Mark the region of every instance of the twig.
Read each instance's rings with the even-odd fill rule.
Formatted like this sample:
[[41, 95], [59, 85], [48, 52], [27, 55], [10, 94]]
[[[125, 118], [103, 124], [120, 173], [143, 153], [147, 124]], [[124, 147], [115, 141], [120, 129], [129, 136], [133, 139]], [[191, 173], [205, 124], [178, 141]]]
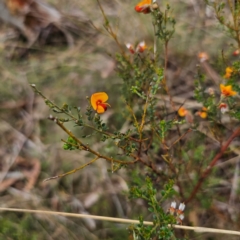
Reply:
[[122, 54], [125, 58], [125, 55], [122, 45], [120, 44], [116, 34], [113, 30], [106, 15], [102, 6], [100, 2], [100, 0], [97, 0], [97, 2], [101, 11], [103, 17], [105, 21], [105, 25], [104, 26], [107, 31], [114, 40], [118, 46], [121, 51]]
[[54, 179], [60, 178], [65, 176], [68, 175], [72, 174], [84, 168], [93, 163], [100, 158], [98, 156], [94, 158], [94, 159], [87, 163], [81, 166], [66, 173], [61, 174], [56, 176], [50, 177], [44, 180], [43, 182], [44, 182]]
[[153, 51], [154, 49], [153, 53], [154, 55], [153, 54], [154, 61], [156, 61], [157, 49], [157, 41], [156, 32], [156, 28], [155, 24], [153, 24], [154, 36], [154, 47]]
[[141, 134], [140, 131], [140, 127], [136, 117], [133, 111], [133, 110], [130, 105], [126, 102], [126, 104], [129, 110], [130, 111], [133, 118], [135, 127], [136, 127], [139, 134], [140, 135]]
[[[21, 209], [13, 208], [0, 208], [0, 211], [18, 212], [29, 213], [53, 215], [58, 215], [67, 217], [84, 218], [93, 219], [98, 220], [115, 222], [129, 224], [140, 224], [139, 220], [128, 219], [109, 217], [95, 215], [81, 214], [62, 212], [51, 211], [41, 210]], [[192, 230], [196, 232], [208, 232], [220, 234], [239, 235], [240, 235], [240, 231], [236, 231], [228, 230], [211, 228], [199, 227], [194, 227], [178, 225], [169, 225], [169, 227], [172, 227], [177, 229]], [[145, 225], [153, 225], [153, 222], [147, 221], [143, 221], [144, 226]]]
[[155, 167], [154, 163], [150, 162], [147, 162], [145, 161], [141, 158], [137, 156], [133, 156], [136, 160], [140, 162], [144, 165], [151, 169], [153, 172], [159, 176], [161, 176], [165, 178], [165, 179], [169, 179], [168, 178], [162, 170], [161, 172], [157, 170], [156, 165]]
[[192, 132], [192, 129], [188, 129], [185, 133], [172, 143], [170, 147], [169, 146], [170, 149], [178, 142], [183, 138], [189, 133]]
[[198, 191], [205, 179], [210, 173], [212, 169], [216, 163], [223, 154], [227, 149], [230, 144], [234, 139], [235, 138], [240, 135], [240, 127], [238, 128], [237, 128], [229, 138], [225, 144], [226, 145], [223, 145], [219, 153], [216, 155], [207, 168], [202, 174], [199, 179], [191, 194], [187, 200], [183, 202], [187, 203], [191, 201], [194, 198]]

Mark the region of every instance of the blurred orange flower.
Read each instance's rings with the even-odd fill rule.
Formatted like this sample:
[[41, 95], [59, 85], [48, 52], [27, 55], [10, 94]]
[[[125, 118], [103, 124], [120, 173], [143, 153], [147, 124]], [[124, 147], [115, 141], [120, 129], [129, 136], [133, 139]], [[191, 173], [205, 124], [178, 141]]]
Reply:
[[229, 79], [230, 78], [232, 73], [233, 73], [233, 68], [231, 67], [227, 67], [225, 71], [225, 73], [224, 78]]
[[207, 61], [209, 58], [208, 54], [205, 52], [200, 52], [198, 55], [199, 61], [202, 62]]
[[147, 14], [151, 12], [151, 8], [150, 8], [152, 1], [153, 0], [144, 0], [140, 2], [135, 6], [135, 9], [137, 12]]
[[97, 113], [104, 113], [107, 109], [107, 107], [111, 105], [105, 102], [108, 100], [108, 95], [104, 92], [100, 92], [92, 94], [91, 99], [91, 104], [93, 108], [93, 109], [97, 111]]
[[188, 112], [184, 107], [180, 107], [178, 111], [178, 115], [181, 117], [182, 117], [186, 116]]
[[205, 107], [203, 107], [202, 110], [197, 112], [196, 114], [202, 118], [204, 119], [207, 118], [207, 114], [208, 116], [207, 112], [207, 108]]
[[224, 86], [226, 85], [220, 84], [220, 86], [221, 94], [225, 96], [226, 97], [233, 96], [237, 94], [237, 92], [232, 90], [232, 86], [230, 85]]
[[178, 111], [178, 115], [181, 117], [185, 117], [186, 122], [190, 124], [192, 124], [194, 119], [190, 111], [186, 110], [184, 107], [180, 107]]

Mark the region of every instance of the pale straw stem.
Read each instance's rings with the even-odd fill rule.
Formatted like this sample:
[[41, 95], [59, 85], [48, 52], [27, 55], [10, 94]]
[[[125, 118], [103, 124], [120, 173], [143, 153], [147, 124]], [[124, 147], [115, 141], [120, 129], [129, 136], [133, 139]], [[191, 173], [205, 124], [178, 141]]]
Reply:
[[[120, 223], [133, 224], [140, 224], [139, 220], [126, 219], [109, 217], [93, 215], [83, 214], [70, 213], [40, 210], [23, 209], [11, 208], [0, 208], [0, 211], [21, 212], [26, 213], [45, 214], [52, 215], [56, 215], [68, 217], [85, 218], [98, 220], [116, 222]], [[235, 231], [220, 229], [209, 228], [201, 227], [194, 227], [178, 225], [172, 225], [173, 228], [180, 229], [190, 230], [203, 233], [204, 232], [222, 234], [236, 235], [240, 235], [240, 231]], [[153, 225], [153, 222], [146, 221], [142, 221], [144, 225]]]

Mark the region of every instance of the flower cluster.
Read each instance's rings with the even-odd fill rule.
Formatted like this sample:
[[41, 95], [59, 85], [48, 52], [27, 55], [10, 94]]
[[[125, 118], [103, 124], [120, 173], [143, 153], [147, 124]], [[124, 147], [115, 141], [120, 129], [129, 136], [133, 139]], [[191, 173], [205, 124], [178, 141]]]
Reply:
[[[221, 84], [220, 85], [221, 97], [221, 101], [229, 97], [231, 97], [237, 95], [237, 92], [232, 89], [232, 85], [230, 85], [230, 83], [225, 84], [227, 85]], [[220, 110], [222, 114], [224, 114], [229, 111], [229, 108], [227, 103], [221, 102], [220, 103], [218, 107]], [[228, 67], [225, 69], [225, 73], [224, 77], [225, 79], [229, 79], [231, 78], [234, 71], [233, 67]]]
[[170, 214], [175, 216], [176, 218], [177, 224], [182, 224], [182, 222], [184, 218], [184, 213], [185, 205], [184, 203], [180, 203], [180, 204], [177, 210], [176, 205], [177, 207], [177, 205], [175, 201], [174, 200], [171, 204], [170, 209], [169, 207], [169, 212]]
[[128, 43], [126, 43], [126, 46], [130, 52], [130, 53], [134, 54], [135, 53], [140, 53], [144, 52], [147, 47], [145, 41], [141, 41], [134, 50], [134, 46], [132, 44]]
[[[233, 88], [232, 85], [228, 84], [227, 85], [221, 84], [220, 85], [220, 89], [221, 95], [220, 102], [218, 105], [218, 107], [222, 114], [224, 114], [229, 111], [229, 109], [228, 104], [223, 101], [229, 97], [232, 97], [236, 95], [238, 93], [231, 88]], [[178, 110], [178, 115], [181, 117], [185, 117], [187, 123], [193, 123], [194, 119], [192, 113], [188, 110], [183, 107], [180, 107]], [[202, 109], [196, 112], [195, 116], [196, 115], [204, 119], [206, 119], [208, 116], [208, 108], [204, 107], [202, 107]], [[214, 90], [211, 88], [209, 88], [206, 92], [211, 95], [214, 96]]]
[[[186, 121], [186, 122], [191, 123], [193, 123], [193, 117], [190, 111], [184, 108], [185, 107], [180, 107], [178, 111], [178, 115], [181, 117], [185, 117]], [[201, 107], [203, 108], [199, 111], [197, 111], [195, 115], [199, 116], [204, 119], [207, 118], [208, 114], [207, 113], [207, 108], [205, 107]]]

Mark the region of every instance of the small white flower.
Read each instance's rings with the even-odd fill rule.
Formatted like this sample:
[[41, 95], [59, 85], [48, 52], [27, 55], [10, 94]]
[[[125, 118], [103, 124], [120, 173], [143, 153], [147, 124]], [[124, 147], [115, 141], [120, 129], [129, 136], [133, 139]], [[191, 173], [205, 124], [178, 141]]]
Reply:
[[180, 203], [179, 208], [179, 210], [184, 211], [185, 207], [185, 204], [184, 203]]
[[182, 214], [181, 214], [177, 217], [176, 221], [177, 219], [177, 224], [181, 224], [182, 226], [182, 220], [184, 219], [184, 215]]
[[204, 92], [206, 92], [210, 95], [214, 95], [215, 92], [213, 88], [209, 87], [211, 88], [209, 88]]
[[182, 214], [180, 214], [179, 217], [179, 219], [183, 220], [184, 219], [184, 215]]
[[219, 106], [221, 113], [224, 114], [229, 111], [229, 108], [227, 104], [225, 103], [221, 103]]
[[144, 52], [145, 48], [146, 50], [146, 45], [145, 41], [141, 41], [137, 46], [136, 48], [136, 52], [140, 52], [140, 53]]
[[174, 200], [171, 204], [171, 208], [177, 209], [176, 208], [176, 202]]
[[227, 107], [225, 108], [221, 108], [221, 111], [224, 115], [224, 113], [228, 112], [229, 109]]
[[128, 43], [125, 44], [128, 49], [132, 47], [132, 44]]
[[127, 43], [125, 44], [129, 51], [133, 54], [135, 53], [135, 51], [133, 45], [129, 43]]

